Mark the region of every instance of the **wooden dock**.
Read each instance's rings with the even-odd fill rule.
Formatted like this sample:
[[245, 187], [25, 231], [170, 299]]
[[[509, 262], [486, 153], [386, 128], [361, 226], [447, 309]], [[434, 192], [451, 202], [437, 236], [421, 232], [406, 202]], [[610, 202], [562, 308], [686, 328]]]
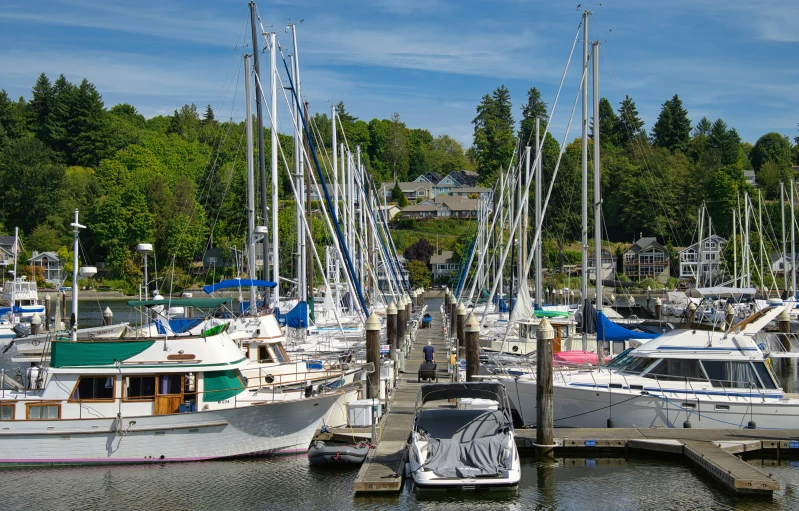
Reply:
[[446, 346], [442, 331], [443, 323], [440, 311], [429, 311], [433, 318], [430, 328], [417, 330], [415, 343], [405, 364], [406, 372], [399, 375], [398, 384], [389, 406], [389, 411], [384, 417], [379, 431], [377, 447], [371, 450], [357, 476], [354, 483], [354, 492], [398, 492], [402, 488], [406, 452], [413, 419], [415, 402], [421, 384], [417, 381], [417, 371], [423, 360], [422, 349], [429, 339], [434, 347], [440, 381], [447, 381]]
[[[799, 455], [799, 430], [697, 429], [631, 428], [607, 429], [559, 429], [555, 428], [556, 455], [576, 455], [590, 458], [597, 455], [641, 451], [664, 454], [681, 455], [731, 492], [738, 494], [759, 494], [768, 495], [781, 488], [778, 481], [737, 457], [735, 454], [762, 450], [779, 455]], [[387, 413], [383, 418], [378, 434], [377, 447], [370, 452], [354, 482], [355, 493], [378, 492], [398, 492], [402, 489], [408, 438], [411, 430], [416, 397], [421, 384], [417, 382], [417, 370], [422, 361], [422, 348], [430, 339], [435, 347], [440, 381], [448, 380], [445, 339], [442, 333], [442, 315], [437, 311], [429, 311], [434, 319], [431, 328], [418, 330], [415, 343], [406, 364], [406, 372], [401, 374]], [[535, 429], [516, 429], [517, 446], [522, 450], [533, 449]]]

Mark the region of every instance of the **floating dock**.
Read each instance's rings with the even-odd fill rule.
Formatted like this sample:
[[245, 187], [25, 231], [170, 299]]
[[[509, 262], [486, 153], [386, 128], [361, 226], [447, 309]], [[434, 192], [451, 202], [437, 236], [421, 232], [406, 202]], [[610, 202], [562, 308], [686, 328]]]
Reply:
[[[766, 454], [780, 456], [799, 456], [799, 430], [698, 429], [632, 428], [604, 429], [587, 429], [555, 428], [556, 454], [571, 454], [587, 458], [617, 453], [626, 454], [631, 451], [681, 455], [732, 493], [767, 495], [780, 489], [780, 482], [736, 456], [745, 452], [762, 451]], [[412, 425], [416, 396], [422, 384], [417, 382], [417, 370], [422, 361], [422, 347], [430, 340], [435, 348], [440, 382], [448, 379], [442, 315], [439, 311], [429, 311], [433, 318], [431, 328], [418, 330], [413, 348], [405, 365], [407, 371], [399, 375], [394, 393], [379, 429], [377, 447], [370, 451], [354, 482], [354, 492], [359, 493], [401, 491], [409, 437]], [[516, 441], [520, 450], [533, 450], [536, 434], [535, 429], [516, 429]]]

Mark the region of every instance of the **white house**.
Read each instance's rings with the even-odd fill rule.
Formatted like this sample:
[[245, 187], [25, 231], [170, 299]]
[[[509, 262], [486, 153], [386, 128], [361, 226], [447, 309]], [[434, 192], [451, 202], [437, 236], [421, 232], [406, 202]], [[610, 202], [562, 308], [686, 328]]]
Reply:
[[439, 254], [434, 254], [430, 259], [430, 265], [432, 269], [432, 278], [435, 283], [440, 278], [445, 277], [452, 278], [458, 275], [460, 268], [459, 261], [453, 258], [453, 251], [443, 251]]
[[[722, 252], [726, 240], [720, 236], [712, 235], [702, 240], [701, 251], [699, 243], [695, 243], [679, 252], [680, 279], [690, 279], [699, 286], [707, 286], [711, 285], [717, 281], [722, 267]], [[698, 274], [703, 282], [696, 282]], [[700, 251], [701, 253], [701, 268], [700, 265]]]
[[[396, 270], [395, 266], [393, 270], [389, 267], [387, 272], [385, 262], [380, 261], [377, 265], [377, 269], [376, 273], [377, 277], [379, 290], [386, 292], [390, 291], [393, 284]], [[399, 255], [398, 258], [402, 274], [401, 276], [397, 275], [397, 276], [401, 281], [408, 279], [409, 272], [407, 269], [407, 262], [403, 255]]]
[[[607, 280], [614, 279], [616, 271], [616, 257], [609, 251], [603, 248], [601, 251], [601, 280]], [[588, 263], [588, 275], [590, 280], [596, 280], [596, 264], [595, 251], [589, 252]]]
[[[397, 184], [405, 196], [409, 201], [414, 202], [419, 199], [428, 199], [433, 197], [432, 189], [433, 185], [429, 182], [398, 182]], [[383, 184], [379, 192], [381, 201], [391, 202], [392, 198], [392, 195], [394, 184], [389, 182]]]
[[63, 279], [63, 264], [55, 252], [44, 252], [40, 253], [34, 250], [32, 257], [28, 261], [30, 266], [43, 268], [43, 274], [45, 281], [56, 284], [57, 283], [61, 283]]

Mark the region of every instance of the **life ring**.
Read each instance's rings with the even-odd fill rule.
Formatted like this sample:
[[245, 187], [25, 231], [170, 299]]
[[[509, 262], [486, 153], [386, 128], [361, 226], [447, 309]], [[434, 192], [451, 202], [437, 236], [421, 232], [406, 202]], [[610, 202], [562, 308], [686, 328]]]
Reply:
[[38, 346], [40, 343], [41, 342], [37, 339], [35, 339], [30, 343], [34, 346]]

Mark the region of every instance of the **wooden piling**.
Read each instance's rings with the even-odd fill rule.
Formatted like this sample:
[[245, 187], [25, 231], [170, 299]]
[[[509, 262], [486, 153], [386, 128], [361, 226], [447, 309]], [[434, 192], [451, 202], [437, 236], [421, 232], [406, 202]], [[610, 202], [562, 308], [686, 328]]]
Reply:
[[42, 333], [42, 319], [39, 313], [35, 313], [32, 317], [30, 322], [31, 330], [31, 335], [38, 335]]
[[553, 387], [553, 348], [554, 330], [546, 318], [543, 318], [539, 324], [536, 331], [537, 346], [536, 385], [536, 419], [537, 423], [536, 434], [536, 450], [539, 455], [550, 457], [554, 456]]
[[371, 313], [366, 323], [366, 347], [367, 363], [372, 363], [375, 370], [367, 375], [367, 399], [379, 398], [380, 394], [380, 322], [375, 313]]
[[106, 307], [106, 308], [103, 312], [103, 325], [105, 326], [109, 326], [113, 324], [113, 311], [109, 308], [111, 307]]
[[396, 354], [398, 346], [397, 329], [397, 308], [393, 302], [392, 302], [387, 309], [386, 315], [387, 319], [387, 341], [390, 347], [390, 358], [394, 361], [396, 366], [397, 355]]
[[473, 376], [479, 374], [479, 370], [480, 364], [479, 360], [480, 348], [479, 344], [480, 330], [479, 324], [477, 319], [472, 312], [468, 317], [464, 328], [466, 345], [466, 381], [473, 381]]
[[655, 313], [656, 319], [660, 320], [662, 317], [662, 301], [658, 296], [655, 301]]
[[[460, 303], [457, 308], [456, 328], [456, 332], [457, 340], [456, 347], [459, 348], [462, 346], [465, 346], [465, 325], [466, 321], [467, 313], [466, 309], [463, 303]], [[459, 353], [459, 349], [455, 353]]]
[[52, 301], [51, 296], [49, 293], [45, 295], [45, 308], [44, 329], [49, 331], [49, 325], [53, 315], [52, 306]]
[[693, 327], [695, 314], [697, 309], [696, 305], [692, 302], [688, 304], [687, 311], [686, 310], [688, 322], [689, 329]]
[[449, 336], [453, 337], [457, 335], [456, 329], [457, 323], [456, 325], [457, 311], [457, 305], [454, 299], [450, 302], [449, 321], [450, 328], [449, 332]]
[[781, 342], [785, 350], [791, 352], [791, 346], [789, 337], [790, 331], [790, 316], [786, 308], [777, 317], [779, 332], [784, 335], [779, 336]]

